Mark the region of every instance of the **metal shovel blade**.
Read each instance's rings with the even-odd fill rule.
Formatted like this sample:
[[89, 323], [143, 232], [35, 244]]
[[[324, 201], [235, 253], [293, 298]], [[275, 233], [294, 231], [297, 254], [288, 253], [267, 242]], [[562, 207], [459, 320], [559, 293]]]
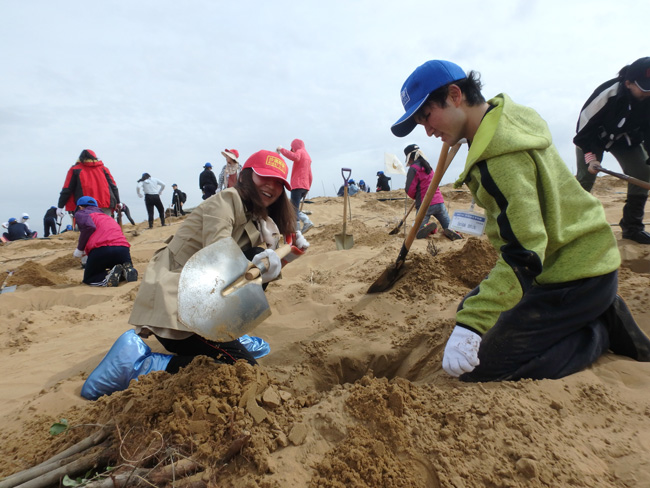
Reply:
[[247, 333], [272, 314], [265, 296], [260, 277], [250, 280], [246, 279], [244, 275], [251, 265], [233, 239], [227, 238], [213, 243], [194, 254], [183, 267], [180, 278], [178, 296], [178, 320], [188, 328], [202, 337], [219, 342], [232, 341]]
[[353, 248], [354, 242], [353, 235], [343, 234], [336, 234], [335, 238], [337, 250], [347, 250]]

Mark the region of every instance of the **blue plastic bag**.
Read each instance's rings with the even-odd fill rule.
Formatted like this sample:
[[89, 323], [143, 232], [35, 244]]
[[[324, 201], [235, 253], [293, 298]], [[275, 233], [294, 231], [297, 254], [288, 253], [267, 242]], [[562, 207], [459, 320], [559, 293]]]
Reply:
[[267, 355], [270, 351], [270, 345], [264, 340], [258, 337], [252, 337], [248, 335], [244, 335], [238, 339], [241, 344], [249, 351], [254, 358], [258, 359]]

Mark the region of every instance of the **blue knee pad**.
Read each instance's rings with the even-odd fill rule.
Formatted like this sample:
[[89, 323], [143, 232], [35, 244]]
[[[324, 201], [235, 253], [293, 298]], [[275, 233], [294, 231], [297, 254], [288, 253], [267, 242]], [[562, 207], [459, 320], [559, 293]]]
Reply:
[[239, 338], [239, 342], [248, 350], [255, 359], [258, 359], [265, 356], [270, 353], [270, 345], [264, 340], [258, 337], [253, 337], [246, 335]]
[[132, 379], [137, 379], [140, 375], [155, 371], [165, 370], [172, 356], [164, 354], [152, 353], [149, 347], [133, 330], [129, 330], [120, 336], [100, 363], [89, 376], [81, 389], [81, 396], [90, 400], [95, 400], [102, 396], [126, 389]]

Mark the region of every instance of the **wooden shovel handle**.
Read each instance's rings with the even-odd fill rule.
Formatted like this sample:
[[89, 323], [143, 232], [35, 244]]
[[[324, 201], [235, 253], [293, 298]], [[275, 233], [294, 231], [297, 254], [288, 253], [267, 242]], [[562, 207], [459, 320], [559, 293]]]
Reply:
[[[256, 266], [251, 263], [250, 268], [246, 272], [244, 276], [247, 280], [251, 280], [255, 279], [261, 275], [260, 270]], [[282, 259], [285, 258], [291, 251], [291, 245], [285, 245], [273, 251]]]
[[447, 143], [443, 143], [434, 176], [424, 197], [423, 197], [421, 205], [416, 215], [415, 221], [405, 240], [403, 247], [407, 252], [415, 238], [421, 224], [428, 210], [431, 201], [445, 173], [462, 144], [458, 143], [451, 148]]
[[627, 182], [643, 188], [649, 190], [650, 190], [650, 183], [644, 181], [630, 176], [625, 174], [618, 173], [604, 168], [598, 165], [596, 168], [599, 171], [621, 179], [627, 181]]

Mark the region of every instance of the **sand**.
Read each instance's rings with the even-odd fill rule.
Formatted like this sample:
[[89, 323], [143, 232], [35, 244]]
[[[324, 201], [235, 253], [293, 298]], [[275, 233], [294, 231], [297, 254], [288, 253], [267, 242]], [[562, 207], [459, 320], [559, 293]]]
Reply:
[[[0, 368], [4, 373], [0, 381], [0, 476], [6, 476], [36, 465], [97, 430], [99, 425], [111, 425], [114, 433], [103, 454], [119, 474], [137, 465], [150, 485], [133, 476], [128, 486], [168, 486], [149, 470], [172, 460], [192, 459], [199, 473], [173, 486], [296, 487], [650, 487], [650, 365], [608, 353], [586, 370], [561, 380], [463, 384], [440, 369], [444, 345], [454, 325], [454, 312], [461, 298], [486, 275], [497, 257], [485, 238], [470, 237], [452, 242], [439, 234], [415, 242], [409, 252], [405, 275], [391, 290], [375, 295], [365, 294], [368, 288], [397, 257], [405, 234], [388, 235], [405, 213], [402, 190], [381, 194], [358, 194], [351, 198], [352, 219], [346, 230], [355, 240], [351, 250], [336, 250], [334, 235], [342, 233], [342, 198], [314, 198], [305, 207], [316, 226], [307, 233], [311, 246], [307, 254], [283, 270], [283, 279], [269, 285], [266, 295], [273, 314], [251, 333], [269, 341], [272, 350], [256, 367], [215, 365], [203, 357], [175, 376], [160, 371], [142, 378], [123, 391], [90, 403], [79, 396], [81, 385], [118, 336], [129, 328], [127, 321], [140, 282], [124, 283], [116, 288], [93, 288], [80, 284], [83, 271], [72, 254], [78, 234], [69, 233], [49, 239], [16, 242], [0, 247], [0, 282], [17, 289], [0, 295]], [[645, 332], [650, 334], [650, 248], [620, 238], [620, 227], [613, 226], [623, 258], [619, 290]], [[182, 220], [172, 218], [168, 227], [124, 226], [136, 267], [143, 275], [150, 257], [178, 227]], [[601, 177], [594, 192], [602, 201], [611, 224], [619, 222], [626, 186], [612, 177]], [[450, 212], [470, 207], [469, 192], [442, 188]], [[66, 434], [50, 436], [49, 427], [64, 418], [70, 427]], [[154, 339], [146, 342], [157, 352], [164, 352]], [[415, 216], [411, 214], [403, 230], [408, 232]]]

